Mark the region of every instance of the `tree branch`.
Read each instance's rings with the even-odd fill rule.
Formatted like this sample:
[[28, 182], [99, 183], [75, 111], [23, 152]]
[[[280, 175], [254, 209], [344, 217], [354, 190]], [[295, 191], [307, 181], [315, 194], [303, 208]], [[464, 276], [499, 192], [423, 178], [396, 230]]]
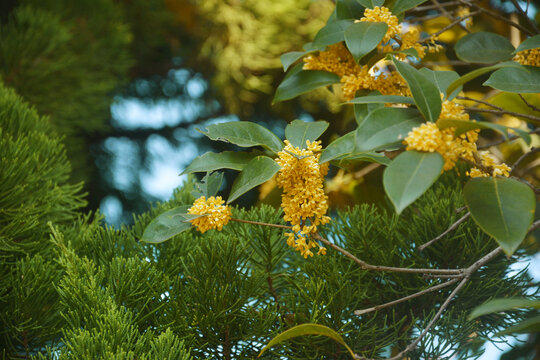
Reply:
[[441, 239], [449, 233], [456, 229], [462, 223], [468, 219], [470, 215], [470, 212], [467, 212], [464, 216], [459, 219], [448, 228], [448, 229], [438, 236], [424, 244], [418, 247], [419, 251], [422, 251], [429, 246], [437, 241]]
[[503, 115], [501, 114], [506, 114], [531, 120], [536, 125], [540, 126], [540, 117], [535, 116], [526, 114], [518, 113], [501, 109], [502, 110], [482, 109], [474, 107], [465, 107], [464, 110], [474, 112], [481, 112], [498, 114]]
[[528, 156], [538, 152], [540, 152], [540, 147], [533, 147], [529, 150], [531, 151], [526, 152], [519, 157], [514, 163], [512, 166], [511, 171], [510, 173], [512, 174], [514, 172], [524, 159], [528, 157]]

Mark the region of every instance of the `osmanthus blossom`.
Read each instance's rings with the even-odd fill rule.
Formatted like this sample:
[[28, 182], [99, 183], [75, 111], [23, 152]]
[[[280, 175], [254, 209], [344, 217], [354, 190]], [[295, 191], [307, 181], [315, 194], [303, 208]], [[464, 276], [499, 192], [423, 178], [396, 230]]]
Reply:
[[326, 254], [326, 249], [311, 239], [309, 235], [316, 232], [318, 226], [329, 222], [331, 218], [325, 215], [328, 209], [327, 197], [324, 191], [324, 177], [328, 171], [328, 163], [319, 164], [320, 152], [322, 148], [319, 141], [306, 141], [307, 148], [303, 149], [293, 146], [285, 139], [285, 148], [279, 152], [276, 161], [281, 167], [277, 175], [276, 181], [278, 186], [283, 189], [281, 206], [284, 212], [284, 220], [290, 222], [292, 226], [292, 232], [286, 233], [288, 245], [301, 252], [304, 257], [313, 256], [312, 248], [318, 248], [318, 254]]
[[207, 199], [203, 196], [195, 200], [193, 206], [188, 209], [188, 214], [199, 215], [204, 215], [200, 217], [189, 221], [202, 233], [203, 233], [211, 229], [216, 229], [220, 232], [224, 225], [228, 223], [232, 215], [231, 208], [227, 205], [222, 205], [226, 202], [219, 196], [216, 197], [212, 196]]

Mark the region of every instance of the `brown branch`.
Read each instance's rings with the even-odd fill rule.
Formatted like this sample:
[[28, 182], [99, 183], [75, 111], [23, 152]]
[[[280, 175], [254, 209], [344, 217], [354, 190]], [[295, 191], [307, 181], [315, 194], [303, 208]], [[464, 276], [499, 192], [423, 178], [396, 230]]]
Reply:
[[372, 265], [358, 258], [344, 249], [324, 238], [317, 233], [312, 235], [315, 239], [320, 241], [337, 251], [341, 253], [359, 265], [362, 269], [376, 271], [387, 271], [391, 272], [412, 273], [417, 273], [444, 274], [444, 275], [451, 274], [462, 274], [465, 269], [433, 269], [411, 268], [406, 268], [383, 266], [376, 265]]
[[457, 277], [452, 280], [450, 280], [444, 283], [433, 286], [429, 288], [396, 300], [380, 305], [375, 306], [373, 307], [360, 310], [355, 310], [354, 313], [356, 315], [362, 315], [370, 312], [377, 311], [384, 308], [395, 305], [420, 296], [440, 289], [450, 285], [458, 281], [463, 276], [457, 275], [452, 275]]
[[502, 109], [503, 110], [491, 109], [482, 109], [474, 107], [465, 107], [464, 110], [474, 112], [481, 112], [497, 114], [501, 115], [506, 114], [527, 119], [534, 123], [536, 124], [534, 125], [540, 126], [540, 117], [509, 111]]
[[524, 160], [526, 158], [530, 155], [534, 154], [535, 153], [540, 152], [540, 147], [533, 147], [527, 152], [526, 152], [519, 157], [514, 163], [512, 166], [510, 174], [511, 173], [513, 173], [517, 168]]
[[441, 239], [449, 233], [456, 229], [462, 223], [468, 219], [471, 214], [469, 213], [471, 212], [467, 212], [466, 214], [450, 226], [448, 229], [438, 236], [424, 244], [418, 247], [419, 251], [422, 251], [429, 246], [437, 241]]
[[540, 32], [534, 21], [530, 18], [529, 17], [525, 11], [520, 7], [519, 3], [515, 0], [511, 0], [512, 4], [514, 5], [518, 12], [529, 24], [536, 33], [536, 34], [540, 34]]
[[[479, 150], [486, 149], [490, 147], [498, 145], [508, 141], [511, 141], [520, 138], [520, 136], [510, 134], [507, 138], [502, 137], [502, 138], [498, 140], [491, 143], [480, 146], [476, 146]], [[530, 134], [536, 134], [540, 133], [540, 128], [527, 132]]]
[[540, 112], [540, 108], [537, 107], [528, 102], [523, 96], [523, 95], [518, 93], [518, 95], [525, 104], [534, 111], [539, 112]]
[[458, 18], [454, 21], [440, 30], [433, 34], [431, 34], [426, 38], [418, 42], [420, 43], [424, 43], [429, 41], [433, 38], [449, 30], [455, 26], [459, 24], [464, 20], [471, 17], [478, 15], [481, 11], [475, 11], [465, 16]]
[[484, 13], [492, 17], [502, 21], [520, 30], [530, 36], [532, 36], [535, 34], [530, 31], [519, 24], [512, 21], [490, 10], [484, 8], [478, 5], [466, 0], [460, 0], [461, 3], [468, 6], [476, 8], [479, 11]]
[[230, 221], [234, 221], [237, 222], [250, 224], [257, 225], [266, 226], [284, 229], [292, 230], [292, 228], [291, 226], [275, 224], [260, 222], [246, 220], [231, 218]]
[[[432, 3], [434, 3], [434, 5], [438, 6], [438, 10], [451, 21], [453, 21], [457, 19], [453, 16], [443, 7], [441, 5], [437, 0], [431, 0]], [[468, 33], [471, 31], [460, 22], [458, 24], [462, 29]]]

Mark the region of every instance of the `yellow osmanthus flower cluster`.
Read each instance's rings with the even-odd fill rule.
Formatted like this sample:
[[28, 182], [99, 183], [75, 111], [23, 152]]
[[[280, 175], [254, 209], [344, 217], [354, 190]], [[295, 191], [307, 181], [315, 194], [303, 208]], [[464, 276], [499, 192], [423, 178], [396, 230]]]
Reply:
[[[462, 18], [470, 15], [470, 8], [468, 7], [459, 7], [456, 12], [455, 14], [457, 18]], [[473, 23], [472, 17], [468, 17], [462, 22], [464, 26], [468, 29], [470, 29], [472, 27]]]
[[514, 61], [516, 61], [522, 65], [527, 65], [540, 67], [540, 48], [536, 48], [536, 49], [525, 50], [518, 52], [514, 58]]
[[[455, 128], [440, 129], [435, 123], [425, 123], [409, 132], [403, 143], [407, 145], [406, 150], [413, 150], [429, 152], [439, 152], [443, 157], [445, 162], [442, 170], [447, 171], [453, 169], [457, 161], [460, 157], [470, 161], [474, 161], [474, 152], [476, 152], [476, 142], [478, 139], [479, 130], [472, 130], [457, 136], [455, 134]], [[439, 119], [450, 119], [469, 120], [469, 116], [464, 111], [463, 106], [447, 100], [443, 102], [441, 113]]]
[[320, 152], [322, 148], [319, 141], [312, 142], [306, 141], [307, 149], [302, 149], [293, 146], [285, 139], [285, 148], [279, 152], [276, 161], [281, 167], [277, 175], [276, 181], [278, 186], [283, 189], [282, 201], [281, 205], [285, 213], [284, 220], [292, 224], [292, 233], [286, 233], [288, 245], [301, 252], [304, 257], [313, 256], [312, 249], [318, 247], [318, 254], [326, 254], [326, 249], [307, 236], [317, 231], [317, 226], [328, 223], [331, 219], [325, 215], [328, 209], [327, 197], [323, 190], [324, 178], [328, 171], [328, 163], [319, 164]]
[[[496, 159], [487, 151], [480, 152], [481, 161], [482, 165], [485, 169], [480, 169], [476, 167], [472, 168], [470, 172], [466, 174], [473, 178], [476, 177], [487, 177], [491, 176], [495, 177], [498, 176], [509, 177], [511, 169], [509, 166], [504, 163], [498, 164], [496, 163]], [[484, 171], [488, 169], [491, 173]]]
[[[382, 72], [375, 66], [371, 71], [368, 65], [358, 65], [344, 43], [340, 43], [328, 46], [327, 50], [307, 56], [303, 59], [305, 70], [320, 70], [334, 73], [341, 77], [343, 97], [347, 100], [353, 99], [358, 90], [376, 90], [385, 95], [396, 95], [411, 96], [407, 83], [397, 71]], [[439, 47], [429, 45], [425, 48], [420, 42], [420, 26], [409, 26], [406, 32], [402, 33], [402, 27], [397, 17], [393, 15], [387, 7], [375, 7], [371, 9], [366, 9], [362, 18], [356, 22], [384, 22], [388, 24], [388, 30], [378, 47], [379, 51], [386, 52], [397, 50], [416, 49], [420, 58], [425, 56], [426, 51], [431, 52], [438, 51]], [[400, 47], [395, 49], [397, 42], [392, 43], [391, 39], [399, 40]], [[404, 54], [395, 54], [402, 61], [407, 55]]]
[[382, 41], [384, 43], [388, 42], [392, 38], [397, 35], [401, 33], [402, 28], [397, 17], [392, 14], [388, 8], [376, 6], [372, 9], [367, 8], [364, 12], [364, 16], [356, 22], [383, 22], [388, 25], [388, 29]]
[[231, 208], [227, 205], [222, 205], [226, 202], [219, 196], [216, 197], [212, 196], [207, 199], [203, 196], [195, 200], [193, 206], [188, 209], [188, 214], [201, 215], [205, 215], [189, 221], [202, 233], [203, 233], [211, 229], [216, 229], [221, 232], [223, 226], [228, 223], [232, 215]]

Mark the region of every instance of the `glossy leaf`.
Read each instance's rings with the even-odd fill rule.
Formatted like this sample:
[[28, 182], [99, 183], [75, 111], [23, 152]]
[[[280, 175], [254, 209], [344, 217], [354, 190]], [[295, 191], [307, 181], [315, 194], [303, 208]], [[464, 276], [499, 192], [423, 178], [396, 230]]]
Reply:
[[512, 61], [508, 61], [495, 65], [474, 70], [462, 76], [451, 84], [447, 88], [446, 92], [451, 94], [464, 84], [482, 75], [487, 73], [501, 68], [512, 67], [521, 67], [521, 65], [517, 63]]
[[354, 151], [354, 152], [340, 156], [334, 159], [333, 163], [339, 166], [344, 166], [350, 163], [355, 162], [362, 161], [374, 163], [378, 163], [383, 165], [387, 165], [391, 163], [391, 160], [383, 153], [373, 152], [375, 151], [367, 152], [358, 152]]
[[466, 62], [479, 63], [494, 63], [509, 60], [513, 57], [514, 47], [506, 37], [490, 32], [474, 32], [467, 35], [460, 39], [455, 46], [455, 51], [458, 58]]
[[369, 103], [367, 104], [354, 104], [353, 107], [354, 107], [354, 111], [355, 119], [358, 125], [360, 125], [370, 113], [380, 108], [384, 108], [385, 107], [383, 103]]
[[357, 22], [348, 27], [344, 34], [344, 39], [347, 46], [354, 59], [358, 62], [363, 57], [377, 47], [385, 35], [388, 28], [387, 24], [383, 22], [379, 22], [375, 23], [371, 22]]
[[410, 97], [395, 95], [369, 95], [355, 98], [349, 101], [349, 103], [358, 104], [386, 103], [410, 104], [414, 104], [414, 100]]
[[152, 243], [161, 243], [180, 233], [189, 229], [193, 225], [188, 221], [200, 217], [200, 215], [194, 215], [188, 214], [188, 210], [192, 205], [185, 205], [172, 209], [161, 214], [151, 221], [145, 229], [141, 241]]
[[220, 189], [223, 182], [224, 174], [220, 172], [214, 172], [212, 173], [208, 173], [202, 178], [201, 182], [196, 183], [195, 188], [191, 193], [196, 198], [203, 196], [207, 198], [216, 195]]
[[444, 159], [439, 153], [435, 152], [431, 153], [427, 152], [405, 151], [396, 157], [386, 169], [383, 174], [383, 183], [386, 194], [388, 195], [395, 208], [398, 215], [409, 205], [421, 196], [437, 179], [440, 175], [444, 164]]
[[320, 335], [328, 337], [339, 343], [345, 347], [354, 360], [356, 357], [352, 350], [345, 342], [341, 336], [337, 332], [330, 328], [322, 325], [308, 323], [295, 326], [281, 333], [272, 339], [261, 351], [258, 356], [260, 357], [261, 355], [273, 346], [281, 343], [285, 341], [296, 337], [310, 335]]
[[337, 20], [350, 19], [358, 19], [362, 17], [365, 9], [365, 7], [360, 4], [357, 0], [337, 0], [335, 12]]
[[436, 84], [429, 78], [409, 64], [399, 61], [394, 58], [393, 60], [397, 70], [403, 77], [407, 81], [415, 102], [418, 108], [426, 120], [434, 122], [437, 120], [441, 111], [441, 100], [439, 90]]
[[212, 140], [225, 141], [243, 147], [261, 146], [275, 153], [281, 150], [284, 146], [283, 142], [274, 134], [269, 130], [262, 126], [252, 122], [236, 121], [238, 122], [231, 122], [209, 125], [206, 132], [202, 131], [201, 132]]
[[531, 299], [521, 298], [500, 298], [491, 300], [475, 308], [471, 313], [468, 318], [471, 320], [480, 316], [492, 313], [500, 312], [509, 310], [513, 310], [527, 308], [531, 308], [540, 309], [540, 299], [535, 300]]
[[395, 5], [391, 8], [392, 14], [397, 15], [415, 7], [427, 1], [428, 0], [397, 0], [394, 4]]
[[227, 203], [230, 203], [248, 191], [265, 182], [271, 179], [280, 168], [280, 166], [272, 159], [266, 156], [258, 156], [253, 159], [247, 164], [239, 175], [235, 180], [232, 186], [231, 192]]
[[381, 6], [384, 4], [384, 0], [358, 0], [358, 2], [367, 8], [373, 8], [376, 6]]
[[335, 74], [323, 71], [313, 70], [302, 70], [284, 79], [277, 89], [273, 101], [278, 102], [291, 99], [297, 96], [321, 87], [340, 82], [340, 77]]
[[326, 46], [334, 44], [339, 42], [344, 41], [344, 33], [347, 28], [353, 24], [353, 20], [338, 20], [328, 24], [319, 31], [313, 40], [312, 45], [315, 49], [320, 50], [325, 50]]
[[540, 68], [532, 66], [521, 66], [521, 67], [498, 69], [500, 70], [495, 71], [483, 85], [492, 87], [499, 90], [514, 93], [540, 93]]
[[339, 157], [347, 154], [351, 154], [354, 150], [356, 143], [356, 131], [351, 131], [343, 136], [339, 137], [331, 143], [322, 151], [319, 163], [324, 163], [335, 159]]
[[306, 148], [306, 141], [308, 140], [312, 142], [318, 139], [322, 134], [328, 128], [329, 124], [325, 121], [307, 122], [300, 120], [295, 120], [287, 125], [285, 129], [285, 136], [288, 141], [295, 147]]
[[536, 35], [526, 39], [526, 40], [521, 43], [515, 51], [514, 53], [520, 52], [521, 51], [533, 49], [540, 48], [540, 35]]
[[462, 86], [459, 87], [450, 94], [447, 94], [447, 89], [450, 84], [459, 79], [459, 74], [454, 71], [434, 71], [427, 68], [423, 68], [419, 70], [422, 73], [433, 81], [437, 86], [440, 92], [444, 94], [449, 100], [453, 99], [462, 90]]
[[356, 141], [356, 151], [362, 152], [383, 149], [391, 145], [398, 144], [402, 141], [413, 128], [418, 126], [423, 123], [423, 119], [416, 109], [382, 107], [370, 113], [359, 126], [357, 130]]
[[312, 51], [306, 51], [302, 52], [292, 51], [294, 52], [289, 52], [284, 54], [280, 56], [280, 58], [284, 71], [287, 71], [291, 65], [304, 56], [311, 52]]
[[525, 237], [532, 222], [536, 204], [534, 192], [526, 185], [514, 179], [486, 177], [472, 179], [464, 186], [464, 199], [472, 217], [481, 229], [493, 237], [508, 255], [513, 254]]
[[518, 333], [540, 333], [540, 314], [539, 316], [535, 316], [522, 321], [502, 331], [495, 334], [495, 336], [504, 336], [509, 334]]
[[257, 155], [254, 153], [227, 151], [219, 153], [208, 152], [194, 159], [192, 162], [180, 175], [196, 172], [208, 172], [224, 168], [236, 170], [242, 170], [247, 163]]

